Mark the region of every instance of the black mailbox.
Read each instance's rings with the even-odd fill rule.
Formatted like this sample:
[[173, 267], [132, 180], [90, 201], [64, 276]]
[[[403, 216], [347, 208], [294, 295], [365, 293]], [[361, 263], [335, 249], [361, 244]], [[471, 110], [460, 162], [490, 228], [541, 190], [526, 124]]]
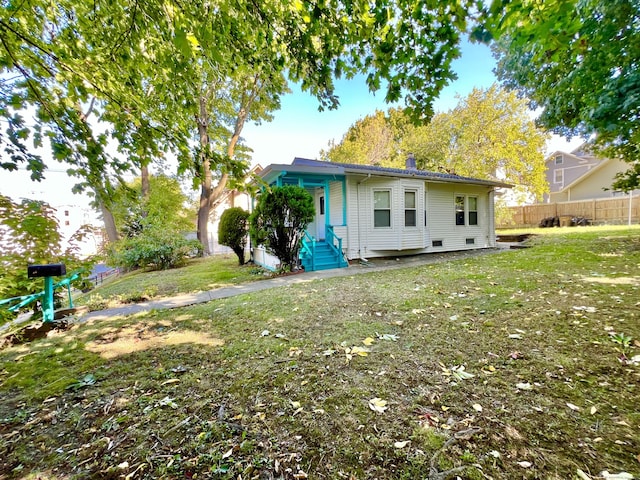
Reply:
[[61, 276], [66, 275], [66, 266], [61, 263], [56, 264], [32, 265], [28, 265], [28, 269], [27, 273], [29, 278], [42, 277], [46, 277]]

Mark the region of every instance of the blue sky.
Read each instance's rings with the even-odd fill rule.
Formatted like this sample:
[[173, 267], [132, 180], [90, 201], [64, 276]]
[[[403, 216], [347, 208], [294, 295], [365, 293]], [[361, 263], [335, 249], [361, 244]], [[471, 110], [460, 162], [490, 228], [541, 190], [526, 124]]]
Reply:
[[[274, 163], [289, 164], [295, 157], [318, 158], [321, 149], [326, 148], [331, 138], [338, 142], [355, 121], [377, 110], [385, 110], [390, 106], [384, 102], [384, 90], [373, 94], [369, 92], [363, 76], [352, 80], [341, 80], [337, 82], [337, 91], [341, 105], [338, 110], [319, 112], [317, 100], [307, 93], [301, 92], [296, 86], [292, 87], [293, 93], [283, 97], [281, 109], [275, 113], [273, 122], [258, 125], [246, 124], [243, 133], [244, 140], [253, 150], [253, 163], [264, 166]], [[487, 46], [464, 42], [462, 49], [462, 56], [452, 65], [459, 78], [446, 88], [434, 104], [435, 111], [445, 111], [457, 105], [457, 95], [464, 97], [475, 87], [486, 88], [496, 81], [493, 71], [495, 62]], [[26, 172], [0, 172], [0, 192], [15, 198], [23, 197], [43, 199], [55, 206], [66, 204], [87, 204], [84, 196], [71, 194], [71, 189], [75, 181], [66, 178], [64, 166], [51, 161], [46, 180], [40, 183], [31, 182]], [[546, 148], [548, 153], [558, 150], [570, 151], [580, 145], [581, 141], [576, 139], [569, 143], [555, 136]]]
[[[338, 110], [318, 112], [318, 102], [314, 97], [297, 89], [291, 94], [283, 98], [282, 107], [275, 115], [274, 120], [270, 123], [257, 126], [252, 124], [245, 126], [243, 136], [246, 142], [253, 150], [253, 161], [264, 166], [274, 163], [288, 164], [296, 157], [317, 158], [321, 149], [326, 149], [328, 142], [332, 139], [339, 142], [350, 126], [357, 120], [377, 110], [385, 110], [391, 106], [384, 102], [384, 90], [373, 94], [369, 92], [363, 76], [349, 81], [337, 81], [337, 90], [341, 105]], [[458, 76], [457, 80], [445, 88], [434, 104], [435, 111], [447, 111], [458, 104], [457, 96], [466, 97], [474, 87], [487, 88], [497, 81], [493, 71], [496, 65], [488, 46], [466, 42], [463, 45], [461, 58], [454, 62], [453, 67]], [[572, 150], [582, 143], [578, 138], [569, 143], [555, 136], [548, 146], [548, 153], [558, 150]]]

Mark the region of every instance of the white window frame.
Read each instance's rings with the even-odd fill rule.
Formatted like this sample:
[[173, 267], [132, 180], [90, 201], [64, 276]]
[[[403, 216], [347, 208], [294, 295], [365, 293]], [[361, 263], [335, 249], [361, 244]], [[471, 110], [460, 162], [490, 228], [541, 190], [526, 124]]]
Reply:
[[[388, 229], [392, 228], [392, 214], [392, 193], [391, 189], [373, 189], [373, 227], [376, 229]], [[388, 193], [389, 203], [388, 207], [382, 208], [376, 208], [376, 193]], [[376, 211], [388, 211], [388, 225], [376, 225]]]
[[563, 184], [564, 182], [564, 169], [555, 169], [554, 172], [554, 184]]
[[[466, 196], [466, 213], [467, 225], [472, 226], [477, 226], [479, 222], [478, 217], [479, 219], [478, 210], [478, 197], [474, 195]], [[475, 199], [475, 210], [471, 210], [470, 205], [470, 199]], [[473, 211], [475, 214], [475, 219], [474, 223], [471, 223], [471, 214]]]
[[[404, 220], [404, 227], [409, 228], [417, 228], [418, 224], [418, 191], [415, 189], [405, 189], [403, 194]], [[413, 207], [407, 207], [406, 202], [406, 195], [409, 193], [414, 195]], [[413, 225], [407, 225], [407, 211], [414, 211], [413, 221]]]
[[554, 160], [554, 164], [557, 165], [562, 165], [563, 163], [563, 156], [561, 153], [560, 155], [556, 155]]
[[[466, 218], [465, 212], [466, 208], [466, 196], [461, 194], [454, 194], [454, 207], [455, 215], [454, 217], [456, 226], [465, 226], [466, 222], [465, 218]], [[462, 209], [459, 208], [459, 199], [462, 199]]]
[[[459, 194], [455, 194], [454, 197], [455, 222], [456, 226], [471, 226], [475, 227], [479, 225], [479, 199], [477, 195]], [[470, 204], [469, 199], [475, 199], [476, 206], [475, 210], [470, 210]], [[463, 204], [463, 209], [459, 210], [459, 204], [458, 199], [463, 199], [462, 206]], [[471, 223], [471, 213], [475, 213], [475, 219], [474, 223]], [[462, 223], [460, 223], [460, 214], [462, 218]]]

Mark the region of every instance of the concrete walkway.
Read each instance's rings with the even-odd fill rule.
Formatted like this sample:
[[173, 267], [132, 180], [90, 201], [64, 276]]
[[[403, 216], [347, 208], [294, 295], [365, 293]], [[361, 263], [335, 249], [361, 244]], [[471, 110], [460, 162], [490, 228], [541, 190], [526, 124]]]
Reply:
[[502, 252], [509, 249], [509, 244], [502, 244], [497, 248], [452, 252], [399, 257], [395, 259], [374, 259], [368, 262], [352, 265], [347, 268], [340, 268], [317, 271], [284, 276], [201, 292], [156, 299], [151, 301], [125, 305], [113, 308], [85, 313], [78, 316], [77, 321], [100, 320], [116, 316], [124, 316], [154, 310], [170, 309], [205, 303], [214, 300], [296, 284], [305, 283], [327, 278], [341, 277], [374, 272], [413, 267]]
[[[96, 311], [76, 314], [74, 322], [85, 322], [89, 320], [101, 320], [117, 316], [124, 316], [156, 310], [179, 308], [208, 302], [214, 300], [296, 284], [304, 283], [327, 278], [339, 277], [425, 265], [503, 252], [508, 250], [512, 244], [502, 243], [496, 248], [451, 252], [398, 257], [394, 259], [374, 259], [370, 261], [352, 265], [347, 268], [339, 268], [278, 277], [201, 292], [184, 294], [168, 297], [155, 299], [151, 301], [127, 305]], [[23, 323], [30, 321], [30, 315], [24, 315], [10, 323], [0, 326], [0, 332]]]

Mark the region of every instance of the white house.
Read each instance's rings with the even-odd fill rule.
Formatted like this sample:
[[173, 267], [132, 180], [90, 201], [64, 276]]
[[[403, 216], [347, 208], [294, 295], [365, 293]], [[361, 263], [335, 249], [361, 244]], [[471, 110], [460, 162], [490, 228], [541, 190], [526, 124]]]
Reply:
[[[495, 247], [494, 214], [494, 196], [496, 189], [511, 186], [500, 182], [463, 177], [452, 174], [418, 171], [409, 159], [407, 169], [400, 169], [337, 163], [295, 158], [291, 165], [270, 164], [259, 175], [269, 185], [283, 185], [292, 184], [302, 186], [314, 197], [316, 213], [314, 221], [308, 226], [301, 252], [301, 261], [307, 271], [348, 266], [346, 260]], [[275, 268], [279, 262], [265, 253], [264, 247], [253, 247], [254, 261], [269, 268]]]
[[[55, 211], [55, 216], [58, 222], [59, 229], [62, 239], [62, 245], [65, 249], [73, 244], [77, 249], [77, 254], [81, 257], [86, 257], [94, 255], [100, 251], [104, 243], [105, 239], [103, 238], [102, 231], [97, 225], [96, 213], [92, 208], [86, 205], [70, 204], [65, 204], [52, 207]], [[72, 239], [80, 229], [84, 229], [85, 234], [82, 240]], [[91, 230], [86, 227], [95, 227]]]
[[[239, 207], [249, 212], [252, 212], [252, 196], [246, 191], [241, 191], [237, 189], [226, 189], [213, 206], [209, 218], [208, 226], [209, 246], [211, 254], [233, 254], [232, 249], [219, 243], [218, 238], [218, 228], [221, 217], [225, 210], [235, 207]], [[247, 176], [246, 182], [251, 182], [252, 176], [258, 175], [262, 168], [259, 164], [252, 168]], [[192, 238], [196, 238], [194, 233]]]

